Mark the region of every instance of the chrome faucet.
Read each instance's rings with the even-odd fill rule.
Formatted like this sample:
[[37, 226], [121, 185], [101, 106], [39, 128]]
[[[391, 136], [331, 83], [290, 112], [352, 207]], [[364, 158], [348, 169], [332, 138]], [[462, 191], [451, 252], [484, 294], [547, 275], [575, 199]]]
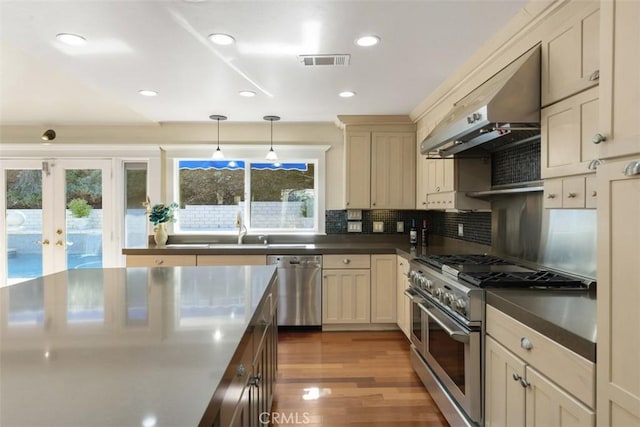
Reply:
[[239, 229], [238, 239], [238, 243], [239, 245], [243, 244], [243, 239], [247, 234], [247, 229], [243, 223], [241, 214], [238, 212], [236, 220], [236, 225]]

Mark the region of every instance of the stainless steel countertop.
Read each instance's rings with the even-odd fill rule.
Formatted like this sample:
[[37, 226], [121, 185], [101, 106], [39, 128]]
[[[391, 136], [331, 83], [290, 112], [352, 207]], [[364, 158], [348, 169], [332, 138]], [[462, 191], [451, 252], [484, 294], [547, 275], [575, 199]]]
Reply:
[[486, 302], [490, 305], [555, 341], [591, 361], [596, 362], [596, 340], [597, 336], [596, 319], [596, 299], [595, 292], [590, 291], [531, 290], [525, 289], [492, 289], [486, 291]]

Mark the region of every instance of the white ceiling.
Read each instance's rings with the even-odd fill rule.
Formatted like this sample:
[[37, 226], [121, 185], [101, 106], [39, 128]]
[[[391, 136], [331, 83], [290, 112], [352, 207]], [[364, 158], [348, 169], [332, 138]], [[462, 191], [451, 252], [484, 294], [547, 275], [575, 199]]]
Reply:
[[[254, 122], [269, 114], [280, 115], [283, 121], [334, 121], [337, 114], [408, 114], [526, 4], [524, 0], [362, 1], [233, 1], [87, 0], [65, 1], [0, 0], [0, 125], [88, 125], [151, 124], [158, 122], [208, 122], [211, 114], [227, 115], [231, 121]], [[303, 67], [297, 54], [346, 54], [352, 54], [349, 67]], [[65, 32], [83, 35], [88, 42], [84, 47], [69, 48], [55, 39], [56, 34]], [[215, 46], [206, 37], [215, 31], [230, 34], [237, 40], [233, 46]], [[377, 47], [365, 48], [355, 46], [354, 39], [363, 34], [376, 34], [383, 40]], [[157, 97], [143, 97], [137, 93], [141, 88], [158, 90]], [[341, 90], [354, 90], [358, 95], [348, 99], [337, 97]], [[239, 90], [252, 90], [258, 94], [252, 99], [238, 96]]]

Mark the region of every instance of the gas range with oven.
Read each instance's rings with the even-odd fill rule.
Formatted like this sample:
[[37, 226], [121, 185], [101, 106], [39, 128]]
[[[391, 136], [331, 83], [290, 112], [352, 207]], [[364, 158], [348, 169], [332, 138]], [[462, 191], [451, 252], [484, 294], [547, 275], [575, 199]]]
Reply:
[[588, 286], [579, 279], [547, 270], [539, 270], [520, 265], [498, 257], [489, 255], [425, 255], [410, 261], [409, 288], [404, 292], [411, 300], [411, 319], [412, 365], [451, 425], [481, 426], [483, 422], [482, 345], [484, 333], [484, 292], [486, 288], [503, 287], [566, 289], [587, 290]]

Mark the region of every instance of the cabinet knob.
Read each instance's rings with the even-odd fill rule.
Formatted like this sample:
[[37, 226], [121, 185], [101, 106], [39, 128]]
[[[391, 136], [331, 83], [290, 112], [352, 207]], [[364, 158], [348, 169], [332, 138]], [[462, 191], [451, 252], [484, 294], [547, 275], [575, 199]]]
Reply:
[[591, 73], [589, 77], [589, 81], [598, 81], [599, 79], [599, 68]]
[[578, 195], [575, 193], [571, 192], [568, 194], [568, 198], [574, 198]]
[[344, 264], [348, 264], [352, 261], [350, 259], [346, 258], [344, 260], [343, 258], [343, 262]]
[[45, 240], [39, 241], [39, 240], [34, 243], [39, 244], [43, 246], [48, 246], [50, 243], [51, 242], [47, 239], [43, 239]]
[[422, 205], [426, 205], [426, 202], [422, 202]]
[[375, 201], [373, 204], [372, 202], [372, 206], [376, 206], [376, 205]]
[[592, 138], [592, 142], [595, 144], [599, 144], [607, 140], [606, 136], [600, 133], [596, 133]]
[[64, 244], [61, 240], [57, 240], [59, 241], [56, 241], [55, 245], [58, 247], [63, 247], [64, 245]]
[[436, 187], [436, 191], [439, 192], [440, 191], [440, 187], [438, 187], [440, 186]]
[[597, 195], [597, 191], [593, 190], [591, 195], [593, 196], [591, 197], [596, 197]]
[[237, 369], [236, 374], [239, 377], [243, 377], [246, 373], [246, 369], [243, 364], [240, 364]]
[[555, 194], [551, 193], [547, 195], [547, 198], [549, 199], [553, 199], [557, 196]]
[[261, 375], [260, 373], [257, 375], [252, 377], [249, 382], [252, 385], [256, 387], [259, 387], [261, 380]]
[[346, 206], [349, 206], [350, 203], [348, 202], [346, 202]]
[[524, 337], [522, 337], [520, 341], [520, 347], [526, 350], [530, 350], [533, 348], [533, 344], [528, 338]]
[[165, 261], [161, 259], [158, 259], [154, 260], [154, 263], [157, 265], [162, 265], [164, 262]]

